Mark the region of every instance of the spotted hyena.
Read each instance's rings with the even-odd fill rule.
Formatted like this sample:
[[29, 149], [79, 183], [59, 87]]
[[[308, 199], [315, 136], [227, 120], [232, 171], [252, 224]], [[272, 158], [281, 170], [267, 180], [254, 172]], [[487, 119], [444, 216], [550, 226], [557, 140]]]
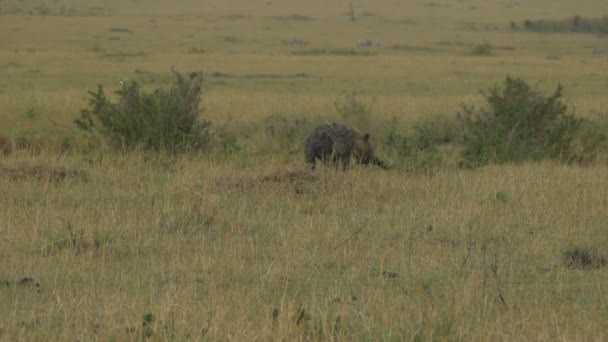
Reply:
[[332, 123], [316, 127], [307, 137], [305, 153], [306, 157], [306, 162], [310, 164], [312, 169], [315, 169], [316, 159], [319, 159], [326, 164], [333, 163], [337, 170], [340, 161], [345, 172], [350, 162], [351, 154], [355, 159], [358, 164], [372, 164], [387, 169], [386, 163], [375, 157], [373, 152], [373, 148], [369, 140], [370, 136], [368, 133], [363, 134], [352, 128], [344, 124]]

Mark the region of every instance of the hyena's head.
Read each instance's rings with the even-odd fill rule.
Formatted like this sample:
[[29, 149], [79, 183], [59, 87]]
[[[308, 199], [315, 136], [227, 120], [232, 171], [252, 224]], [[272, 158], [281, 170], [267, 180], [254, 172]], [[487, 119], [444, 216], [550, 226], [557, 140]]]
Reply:
[[373, 147], [369, 139], [370, 135], [367, 133], [356, 136], [353, 152], [354, 156], [359, 164], [368, 164], [372, 163], [375, 158], [373, 151]]
[[356, 138], [355, 143], [353, 150], [353, 153], [357, 163], [367, 165], [375, 165], [381, 168], [387, 170], [391, 168], [384, 162], [376, 157], [373, 151], [373, 147], [369, 139], [370, 135], [367, 133], [364, 134], [360, 135]]

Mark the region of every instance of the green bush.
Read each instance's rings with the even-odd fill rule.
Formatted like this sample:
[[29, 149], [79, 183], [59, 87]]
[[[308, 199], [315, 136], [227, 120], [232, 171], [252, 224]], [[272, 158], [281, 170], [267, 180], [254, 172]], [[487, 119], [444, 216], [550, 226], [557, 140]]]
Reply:
[[483, 94], [487, 102], [487, 106], [482, 108], [464, 106], [458, 115], [464, 126], [463, 153], [463, 166], [479, 166], [491, 163], [501, 163], [513, 161], [536, 160], [549, 158], [568, 160], [572, 157], [572, 142], [584, 120], [575, 117], [573, 112], [569, 112], [566, 105], [561, 101], [563, 87], [559, 84], [553, 95], [546, 97], [521, 79], [507, 77], [502, 88], [497, 86], [492, 87], [487, 94]]
[[175, 83], [168, 89], [158, 89], [150, 93], [144, 91], [137, 81], [125, 82], [117, 92], [118, 102], [112, 102], [106, 95], [100, 84], [96, 92], [90, 90], [89, 107], [81, 110], [81, 116], [73, 122], [84, 131], [95, 141], [102, 140], [114, 147], [125, 149], [142, 148], [146, 150], [162, 150], [172, 153], [178, 153], [201, 150], [207, 148], [211, 139], [210, 128], [210, 121], [202, 120], [200, 107], [201, 97], [202, 73], [192, 73], [186, 76], [174, 71]]

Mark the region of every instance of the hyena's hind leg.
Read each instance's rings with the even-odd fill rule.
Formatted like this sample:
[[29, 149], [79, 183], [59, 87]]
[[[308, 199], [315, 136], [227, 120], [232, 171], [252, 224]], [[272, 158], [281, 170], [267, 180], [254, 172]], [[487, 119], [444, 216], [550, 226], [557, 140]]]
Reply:
[[344, 172], [347, 171], [350, 163], [350, 154], [348, 154], [341, 157], [342, 164], [342, 169]]
[[310, 166], [313, 171], [316, 167], [316, 160], [318, 156], [317, 150], [313, 142], [307, 139], [305, 155], [306, 163], [310, 165]]
[[307, 154], [306, 157], [306, 163], [310, 166], [311, 170], [315, 170], [316, 168], [316, 156], [314, 155], [310, 156], [312, 155]]

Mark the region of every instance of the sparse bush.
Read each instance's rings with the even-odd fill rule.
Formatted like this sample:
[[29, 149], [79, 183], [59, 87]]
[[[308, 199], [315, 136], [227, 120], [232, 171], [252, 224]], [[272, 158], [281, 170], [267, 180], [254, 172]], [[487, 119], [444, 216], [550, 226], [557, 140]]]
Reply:
[[116, 93], [119, 97], [118, 102], [114, 103], [106, 95], [101, 85], [94, 91], [89, 92], [89, 108], [81, 110], [81, 116], [74, 121], [77, 126], [89, 135], [94, 140], [103, 139], [115, 147], [130, 149], [137, 147], [141, 147], [148, 150], [165, 150], [171, 153], [185, 152], [205, 149], [208, 145], [210, 140], [210, 122], [200, 118], [201, 111], [200, 107], [202, 79], [202, 73], [192, 73], [186, 77], [175, 71], [175, 82], [168, 90], [158, 89], [150, 93], [145, 92], [136, 81], [126, 83]]
[[563, 87], [559, 84], [553, 95], [546, 97], [542, 95], [540, 91], [530, 86], [522, 79], [507, 77], [502, 88], [494, 86], [484, 96], [487, 102], [487, 107], [479, 108], [464, 106], [458, 114], [464, 126], [463, 166], [481, 166], [492, 162], [501, 163], [512, 161], [537, 160], [548, 158], [567, 160], [571, 157], [571, 144], [579, 129], [583, 120], [575, 117], [573, 112], [568, 112], [567, 107], [561, 100]]
[[360, 99], [355, 93], [351, 93], [338, 98], [334, 103], [334, 107], [336, 110], [347, 123], [362, 130], [369, 130], [371, 119], [371, 104]]

